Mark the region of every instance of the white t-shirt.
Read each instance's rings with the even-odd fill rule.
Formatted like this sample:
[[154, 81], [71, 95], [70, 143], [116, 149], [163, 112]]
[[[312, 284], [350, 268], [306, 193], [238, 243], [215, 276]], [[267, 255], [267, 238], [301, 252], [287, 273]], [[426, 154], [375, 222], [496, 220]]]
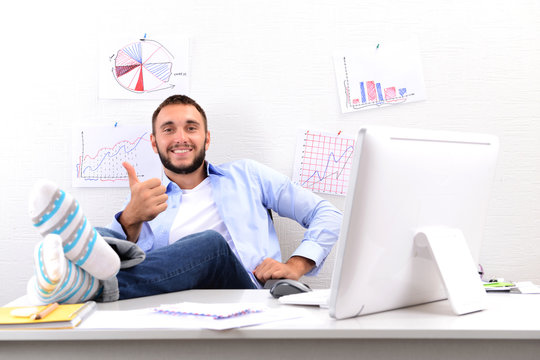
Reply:
[[214, 230], [221, 234], [225, 239], [237, 257], [238, 255], [229, 233], [219, 213], [212, 196], [212, 186], [209, 178], [207, 176], [199, 185], [192, 189], [188, 190], [182, 190], [182, 199], [177, 214], [170, 231], [169, 245], [188, 235], [207, 230]]

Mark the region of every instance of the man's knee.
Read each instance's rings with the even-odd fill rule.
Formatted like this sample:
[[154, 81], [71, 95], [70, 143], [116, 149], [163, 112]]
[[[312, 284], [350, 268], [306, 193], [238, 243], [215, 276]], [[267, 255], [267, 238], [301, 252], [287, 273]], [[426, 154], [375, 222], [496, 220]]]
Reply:
[[179, 246], [191, 245], [200, 249], [208, 251], [209, 249], [228, 250], [229, 246], [223, 236], [219, 233], [213, 230], [207, 230], [205, 231], [189, 235], [179, 240], [172, 245], [176, 244]]
[[206, 246], [218, 248], [222, 248], [226, 247], [228, 250], [228, 245], [224, 237], [219, 233], [213, 230], [207, 230], [199, 233], [193, 234], [195, 240], [202, 246]]

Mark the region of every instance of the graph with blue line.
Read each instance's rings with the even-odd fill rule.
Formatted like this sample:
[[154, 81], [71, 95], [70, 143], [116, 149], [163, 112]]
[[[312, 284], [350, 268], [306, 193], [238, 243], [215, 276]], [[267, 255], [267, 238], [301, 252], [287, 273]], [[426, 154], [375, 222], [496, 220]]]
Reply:
[[346, 195], [349, 181], [352, 160], [354, 149], [355, 138], [344, 134], [340, 131], [334, 134], [308, 130], [303, 132], [299, 138], [297, 157], [295, 163], [295, 172], [293, 176], [293, 181], [301, 186], [314, 192], [341, 195]]
[[77, 131], [74, 135], [74, 151], [75, 155], [73, 169], [73, 186], [90, 187], [124, 187], [129, 185], [127, 173], [121, 163], [128, 162], [136, 169], [138, 177], [142, 181], [155, 177], [161, 177], [161, 169], [159, 160], [151, 147], [150, 138], [150, 130], [142, 126], [119, 127], [114, 125], [105, 127], [90, 127]]

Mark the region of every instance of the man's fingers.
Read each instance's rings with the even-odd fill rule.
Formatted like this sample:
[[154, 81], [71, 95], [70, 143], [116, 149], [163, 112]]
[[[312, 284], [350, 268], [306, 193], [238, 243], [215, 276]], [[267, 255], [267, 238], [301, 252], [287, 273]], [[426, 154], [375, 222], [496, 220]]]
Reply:
[[286, 277], [285, 264], [279, 262], [271, 258], [267, 258], [257, 266], [253, 272], [257, 279], [261, 280], [263, 282], [273, 278], [282, 278]]
[[158, 212], [158, 214], [166, 210], [168, 206], [166, 202], [165, 202], [163, 203], [162, 203], [156, 207], [156, 208]]
[[142, 184], [144, 184], [144, 188], [151, 190], [152, 190], [154, 195], [166, 192], [166, 188], [162, 185], [161, 181], [157, 178], [153, 178], [148, 180], [147, 180]]
[[123, 162], [122, 164], [123, 166], [126, 170], [128, 175], [129, 185], [131, 187], [137, 183], [139, 183], [140, 182], [137, 176], [135, 168], [129, 163], [127, 162]]
[[160, 205], [164, 204], [166, 205], [168, 199], [168, 195], [166, 194], [161, 194], [163, 195], [156, 196], [154, 200], [156, 205]]

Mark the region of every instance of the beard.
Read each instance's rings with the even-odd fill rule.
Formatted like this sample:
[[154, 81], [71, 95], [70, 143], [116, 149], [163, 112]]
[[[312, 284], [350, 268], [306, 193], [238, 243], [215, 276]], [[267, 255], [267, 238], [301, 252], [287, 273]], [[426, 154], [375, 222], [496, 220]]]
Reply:
[[186, 165], [182, 166], [177, 166], [172, 163], [169, 157], [162, 153], [156, 144], [157, 151], [163, 166], [170, 171], [176, 174], [183, 174], [183, 175], [192, 173], [199, 169], [204, 162], [205, 158], [205, 150], [204, 145], [201, 149], [196, 155], [191, 164]]

